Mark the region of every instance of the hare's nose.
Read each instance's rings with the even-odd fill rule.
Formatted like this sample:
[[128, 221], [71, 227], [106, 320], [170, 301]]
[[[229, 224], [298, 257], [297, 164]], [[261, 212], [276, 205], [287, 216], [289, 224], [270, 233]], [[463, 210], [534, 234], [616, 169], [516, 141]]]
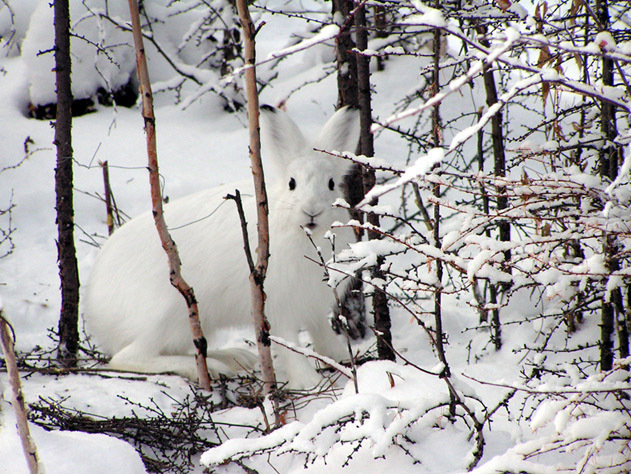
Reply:
[[317, 217], [322, 214], [323, 211], [307, 211], [303, 210], [303, 213], [310, 218], [311, 222], [312, 221]]
[[317, 222], [316, 224], [315, 219], [324, 211], [315, 212], [317, 211], [305, 211], [303, 208], [303, 212], [309, 219], [309, 223], [308, 221], [305, 225], [308, 229], [312, 230], [317, 227]]

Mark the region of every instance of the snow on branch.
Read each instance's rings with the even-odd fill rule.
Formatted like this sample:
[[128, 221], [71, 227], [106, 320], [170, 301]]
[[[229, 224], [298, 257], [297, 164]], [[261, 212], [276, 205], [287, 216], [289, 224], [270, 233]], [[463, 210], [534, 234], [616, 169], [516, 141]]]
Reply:
[[391, 399], [376, 393], [362, 393], [346, 396], [319, 410], [309, 422], [294, 421], [265, 436], [254, 438], [231, 439], [205, 452], [201, 458], [201, 463], [208, 467], [271, 453], [278, 455], [304, 455], [306, 464], [320, 458], [326, 459], [327, 454], [337, 445], [349, 445], [354, 448], [349, 455], [349, 460], [358, 449], [365, 447], [373, 458], [382, 457], [398, 448], [411, 458], [412, 463], [421, 462], [413, 456], [411, 448], [414, 443], [413, 439], [426, 430], [432, 427], [442, 415], [442, 408], [449, 400], [438, 401], [427, 398], [416, 397], [404, 400]]
[[444, 151], [440, 148], [434, 148], [425, 155], [423, 155], [416, 160], [415, 164], [407, 168], [399, 178], [393, 183], [375, 186], [366, 194], [364, 198], [356, 207], [361, 208], [376, 199], [395, 189], [399, 188], [404, 185], [426, 174], [435, 166], [441, 162], [444, 158]]
[[[381, 123], [373, 125], [371, 130], [374, 134], [381, 129], [389, 126], [398, 121], [415, 115], [440, 103], [447, 97], [455, 92], [459, 91], [462, 87], [483, 71], [484, 67], [491, 65], [509, 50], [519, 40], [519, 34], [514, 28], [507, 28], [506, 40], [502, 46], [489, 51], [478, 61], [463, 75], [452, 80], [446, 87], [444, 91], [436, 94], [421, 105], [420, 106], [408, 109], [393, 115]], [[452, 29], [444, 27], [447, 32], [452, 33]]]
[[530, 64], [526, 58], [514, 58], [509, 54], [518, 45], [524, 46], [535, 45], [540, 48], [554, 46], [569, 54], [583, 54], [593, 56], [606, 56], [625, 63], [631, 62], [631, 57], [621, 49], [599, 47], [596, 43], [583, 48], [573, 47], [564, 43], [553, 43], [547, 38], [537, 35], [525, 35], [512, 26], [505, 27], [501, 33], [495, 35], [497, 45], [486, 47], [453, 25], [436, 16], [429, 7], [417, 6], [424, 14], [414, 15], [407, 20], [415, 25], [440, 28], [446, 34], [454, 37], [476, 50], [479, 59], [465, 73], [449, 82], [442, 92], [436, 94], [419, 106], [412, 107], [392, 115], [380, 123], [374, 124], [371, 131], [375, 133], [403, 119], [414, 116], [442, 102], [450, 95], [459, 90], [488, 67], [498, 62], [514, 70], [522, 70], [534, 76], [520, 80], [516, 85], [486, 112], [478, 124], [464, 131], [452, 141], [450, 149], [454, 149], [472, 136], [486, 124], [492, 116], [505, 106], [508, 101], [524, 90], [541, 83], [555, 83], [583, 95], [602, 99], [631, 112], [631, 103], [616, 90], [575, 80], [553, 69]]
[[323, 363], [331, 367], [349, 379], [354, 379], [351, 370], [330, 358], [304, 347], [300, 347], [280, 337], [274, 336], [270, 336], [271, 341], [294, 352]]
[[[631, 468], [631, 458], [627, 455], [631, 438], [631, 422], [626, 401], [629, 385], [626, 381], [628, 375], [627, 371], [631, 358], [618, 360], [613, 370], [591, 376], [572, 387], [542, 384], [538, 387], [515, 387], [516, 390], [524, 391], [534, 397], [544, 396], [530, 419], [530, 428], [539, 434], [537, 438], [520, 443], [506, 452], [493, 458], [472, 472], [480, 474], [502, 471], [509, 468], [531, 472], [566, 471], [578, 473], [587, 472], [625, 472]], [[551, 468], [548, 459], [556, 452], [571, 453], [572, 464], [557, 463]]]
[[510, 90], [499, 97], [497, 102], [490, 107], [480, 118], [476, 124], [461, 131], [455, 135], [450, 144], [449, 150], [453, 150], [465, 142], [481, 130], [491, 119], [495, 114], [499, 113], [504, 106], [517, 95], [530, 88], [545, 81], [545, 74], [541, 75], [535, 75], [517, 82]]
[[330, 24], [324, 26], [317, 34], [310, 38], [303, 40], [296, 44], [286, 48], [268, 53], [265, 62], [266, 62], [296, 53], [317, 45], [331, 40], [340, 34], [340, 27], [334, 24]]
[[285, 57], [310, 48], [316, 45], [324, 43], [333, 39], [340, 33], [340, 27], [334, 24], [330, 24], [323, 27], [318, 34], [311, 38], [302, 41], [295, 45], [276, 51], [269, 53], [265, 59], [258, 61], [253, 65], [245, 65], [236, 69], [229, 75], [223, 77], [221, 81], [228, 83], [234, 81], [236, 77], [242, 74], [248, 69], [252, 67], [258, 67], [281, 58]]

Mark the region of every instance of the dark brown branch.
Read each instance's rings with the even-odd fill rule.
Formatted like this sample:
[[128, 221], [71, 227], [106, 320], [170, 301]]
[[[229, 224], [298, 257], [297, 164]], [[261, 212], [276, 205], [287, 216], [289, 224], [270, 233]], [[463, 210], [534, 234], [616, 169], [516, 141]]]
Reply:
[[249, 269], [252, 274], [256, 269], [255, 264], [253, 259], [249, 243], [249, 239], [247, 227], [247, 223], [244, 212], [242, 203], [241, 194], [237, 188], [234, 195], [227, 194], [223, 199], [227, 199], [234, 200], [236, 205], [241, 225], [242, 234], [244, 245], [244, 250]]
[[106, 161], [100, 164], [102, 168], [103, 177], [104, 185], [104, 199], [106, 207], [106, 217], [107, 221], [108, 235], [112, 235], [114, 231], [114, 224], [113, 207], [112, 196], [109, 177], [109, 171], [108, 162]]
[[71, 134], [72, 122], [72, 105], [70, 39], [69, 33], [70, 25], [70, 14], [67, 0], [54, 1], [55, 45], [55, 70], [57, 97], [54, 144], [57, 150], [57, 156], [55, 172], [55, 185], [58, 235], [57, 242], [59, 274], [61, 283], [61, 306], [59, 322], [59, 338], [58, 359], [63, 365], [72, 366], [76, 364], [79, 335], [78, 330], [79, 298], [79, 277], [74, 236], [73, 177], [73, 155]]
[[[370, 57], [359, 54], [356, 58], [357, 66], [358, 99], [360, 114], [360, 154], [369, 157], [374, 156], [374, 143], [371, 131], [372, 121], [372, 111], [370, 81], [370, 71], [369, 67]], [[385, 292], [374, 292], [372, 300], [378, 355], [381, 360], [395, 360], [395, 354], [392, 349], [391, 321], [387, 298]], [[354, 17], [358, 51], [365, 51], [368, 47], [367, 23], [365, 5], [361, 4], [356, 8]], [[364, 196], [376, 183], [375, 171], [370, 168], [362, 168], [363, 192]], [[384, 280], [384, 274], [381, 267], [386, 260], [382, 257], [378, 257], [375, 267], [371, 269], [373, 279]], [[378, 228], [380, 224], [380, 219], [378, 213], [370, 212], [367, 217], [368, 223]], [[368, 238], [372, 240], [380, 238], [378, 233], [368, 231]], [[374, 199], [370, 204], [374, 206], [378, 205], [378, 200]]]

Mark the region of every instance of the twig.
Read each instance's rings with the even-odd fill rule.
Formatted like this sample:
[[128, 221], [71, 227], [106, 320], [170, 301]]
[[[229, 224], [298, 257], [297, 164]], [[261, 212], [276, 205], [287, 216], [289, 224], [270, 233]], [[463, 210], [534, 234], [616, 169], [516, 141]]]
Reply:
[[354, 373], [347, 368], [330, 358], [317, 353], [307, 348], [300, 347], [290, 342], [275, 336], [270, 336], [270, 339], [275, 343], [289, 350], [306, 357], [311, 358], [328, 365], [356, 383], [356, 377]]
[[[332, 287], [332, 289], [339, 313], [336, 317], [341, 322], [340, 326], [345, 336], [348, 351], [351, 363], [351, 378], [354, 384], [355, 393], [359, 393], [355, 356], [353, 356], [348, 328], [348, 321], [344, 312], [345, 308], [338, 294], [336, 287]], [[319, 264], [320, 264], [324, 271], [324, 275], [327, 280], [330, 278], [329, 269], [325, 261], [320, 248], [314, 242], [310, 231], [303, 229], [306, 233], [307, 237], [314, 248], [320, 260]], [[333, 244], [332, 254], [335, 255], [335, 249]], [[332, 238], [332, 244], [334, 241]]]
[[100, 164], [102, 168], [104, 184], [104, 199], [106, 207], [107, 224], [108, 230], [108, 235], [112, 235], [114, 231], [114, 226], [113, 211], [111, 190], [109, 178], [109, 174], [108, 161], [105, 161]]
[[623, 392], [631, 390], [631, 385], [627, 384], [609, 388], [591, 389], [584, 389], [584, 390], [573, 388], [559, 387], [547, 389], [536, 389], [524, 386], [519, 386], [507, 384], [484, 381], [478, 379], [463, 373], [462, 376], [463, 376], [477, 383], [484, 385], [509, 389], [523, 392], [531, 394], [587, 394]]
[[247, 227], [247, 223], [244, 212], [242, 202], [240, 191], [236, 188], [234, 196], [229, 194], [224, 197], [224, 199], [234, 200], [236, 204], [240, 220], [241, 226], [244, 245], [244, 249], [248, 266], [248, 267], [252, 273], [255, 269], [255, 266], [250, 247], [249, 243], [249, 239]]

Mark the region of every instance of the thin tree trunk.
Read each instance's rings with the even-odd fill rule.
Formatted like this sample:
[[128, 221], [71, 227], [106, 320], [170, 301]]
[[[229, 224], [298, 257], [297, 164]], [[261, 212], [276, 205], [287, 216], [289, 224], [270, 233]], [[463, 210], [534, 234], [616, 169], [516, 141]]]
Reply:
[[[506, 162], [503, 131], [503, 122], [501, 112], [497, 112], [491, 119], [491, 134], [494, 159], [494, 172], [495, 176], [502, 177], [506, 176]], [[496, 307], [492, 310], [492, 338], [496, 351], [500, 349], [502, 345], [500, 312], [496, 305], [499, 293], [497, 285], [491, 285], [490, 290], [491, 303]], [[498, 97], [495, 78], [492, 70], [486, 65], [483, 72], [483, 76], [486, 93], [486, 102], [490, 108], [498, 102]], [[496, 187], [496, 206], [498, 213], [508, 208], [508, 200], [506, 187], [500, 185]], [[499, 235], [500, 242], [509, 242], [511, 237], [511, 232], [509, 220], [501, 220], [498, 225]], [[504, 250], [504, 261], [509, 263], [511, 256], [511, 250]], [[488, 41], [484, 40], [480, 42], [485, 46], [489, 46]]]
[[138, 4], [137, 0], [129, 0], [133, 34], [136, 52], [137, 71], [142, 99], [142, 114], [144, 119], [147, 147], [149, 176], [151, 189], [152, 205], [152, 210], [156, 227], [163, 247], [167, 255], [170, 273], [170, 282], [181, 294], [185, 300], [188, 308], [189, 323], [193, 339], [193, 343], [196, 349], [195, 358], [200, 386], [205, 390], [211, 391], [206, 359], [207, 353], [207, 342], [204, 336], [199, 319], [198, 307], [193, 288], [188, 285], [181, 275], [181, 264], [176, 245], [170, 235], [164, 218], [160, 185], [160, 178], [158, 166], [155, 121], [152, 92], [149, 78], [140, 22]]
[[12, 404], [16, 417], [16, 423], [24, 454], [29, 470], [30, 474], [38, 474], [40, 471], [40, 463], [38, 458], [37, 449], [30, 434], [28, 425], [27, 416], [19, 375], [14, 347], [14, 342], [10, 334], [11, 327], [5, 319], [0, 307], [0, 342], [3, 350], [9, 381], [12, 391]]
[[354, 4], [353, 0], [332, 0], [333, 18], [337, 21], [343, 22], [339, 25], [341, 29], [336, 39], [337, 78], [338, 88], [338, 98], [337, 109], [347, 105], [354, 106], [358, 106], [358, 90], [356, 57], [353, 51], [355, 44], [351, 36], [351, 28], [353, 24], [353, 20], [350, 15], [353, 10]]
[[[600, 156], [600, 175], [614, 180], [617, 176], [618, 172], [618, 154], [616, 145], [613, 142], [617, 135], [617, 130], [615, 114], [615, 106], [608, 101], [601, 101], [601, 132], [606, 142], [601, 151]], [[607, 0], [596, 0], [597, 12], [600, 31], [608, 31], [609, 25], [609, 17], [608, 4]], [[614, 86], [614, 64], [612, 59], [607, 57], [603, 56], [602, 61], [602, 82], [604, 86]]]
[[[377, 38], [388, 38], [387, 23], [387, 11], [384, 5], [374, 5], [374, 20], [376, 35]], [[383, 71], [385, 67], [386, 56], [377, 56], [377, 71]]]
[[245, 78], [249, 126], [249, 150], [257, 207], [257, 232], [258, 240], [256, 265], [250, 269], [250, 286], [252, 302], [252, 313], [263, 380], [263, 387], [265, 396], [270, 397], [274, 408], [275, 422], [277, 426], [280, 422], [278, 404], [275, 396], [276, 388], [276, 380], [271, 353], [270, 326], [265, 314], [265, 300], [264, 283], [268, 266], [269, 254], [269, 241], [268, 200], [265, 185], [260, 146], [259, 107], [255, 65], [256, 60], [255, 41], [256, 30], [250, 15], [246, 0], [237, 0], [237, 7], [243, 31], [243, 35], [246, 69]]
[[[353, 51], [355, 44], [351, 35], [353, 20], [351, 16], [354, 6], [353, 0], [332, 0], [332, 7], [333, 18], [340, 22], [341, 33], [336, 37], [336, 53], [338, 94], [337, 109], [346, 106], [359, 107], [359, 98], [357, 72], [357, 59]], [[363, 285], [360, 278], [354, 278], [348, 288], [346, 294], [342, 296], [342, 305], [339, 309], [345, 316], [346, 326], [345, 330], [351, 338], [357, 339], [364, 337], [366, 329], [365, 316], [365, 302], [363, 292]], [[345, 177], [345, 197], [351, 207], [350, 216], [359, 222], [363, 222], [363, 214], [352, 209], [364, 198], [364, 186], [362, 176], [362, 169], [361, 165], [355, 165], [350, 174]], [[345, 331], [338, 319], [334, 319], [334, 326], [338, 332]], [[363, 237], [361, 232], [356, 235], [358, 241]]]
[[[444, 336], [442, 324], [442, 291], [443, 263], [438, 258], [435, 262], [436, 268], [436, 272], [437, 286], [434, 297], [434, 322], [436, 334], [436, 349], [439, 359], [444, 365], [443, 371], [440, 377], [450, 377], [450, 369], [447, 362], [444, 347]], [[440, 29], [436, 28], [433, 33], [433, 63], [432, 96], [438, 93], [440, 85], [440, 53], [441, 33]], [[442, 135], [441, 131], [442, 127], [440, 115], [440, 102], [432, 107], [432, 144], [435, 148], [441, 146], [442, 139]], [[437, 203], [434, 207], [433, 243], [436, 248], [441, 248], [440, 226], [441, 218], [441, 212], [440, 205]], [[433, 189], [433, 193], [436, 198], [439, 198], [441, 194], [440, 186], [436, 184]], [[455, 402], [454, 395], [450, 393], [451, 400], [450, 409], [452, 413], [455, 408]], [[435, 7], [439, 7], [438, 1], [436, 0]]]
[[[499, 311], [496, 306], [497, 300], [497, 295], [496, 286], [492, 284], [488, 286], [489, 292], [489, 301], [493, 307], [492, 314], [492, 320], [494, 324], [499, 320]], [[479, 171], [482, 173], [484, 172], [484, 147], [483, 128], [478, 133], [478, 140], [477, 147]], [[482, 208], [484, 215], [489, 215], [490, 207], [489, 198], [484, 181], [481, 181], [480, 188], [482, 199]], [[488, 310], [481, 308], [480, 309], [480, 323], [488, 323]], [[487, 303], [484, 302], [486, 291], [480, 296], [479, 301], [480, 306]], [[482, 107], [477, 111], [478, 120], [480, 120], [482, 116]], [[491, 230], [486, 228], [485, 235], [490, 238], [491, 234]]]
[[[601, 320], [600, 324], [601, 332], [599, 344], [600, 360], [600, 367], [601, 371], [607, 371], [613, 369], [614, 349], [613, 345], [615, 314], [614, 306], [612, 302], [603, 301], [601, 308]], [[612, 252], [611, 246], [613, 240], [607, 236], [603, 237], [604, 245], [604, 254], [607, 258]]]
[[612, 293], [611, 297], [616, 313], [616, 329], [618, 336], [618, 347], [619, 357], [623, 359], [629, 356], [629, 334], [626, 322], [628, 316], [627, 311], [624, 306], [624, 302], [621, 288], [616, 288]]
[[[358, 54], [357, 59], [358, 98], [360, 110], [360, 153], [365, 156], [370, 157], [374, 156], [374, 147], [373, 136], [370, 130], [372, 123], [372, 114], [370, 82], [369, 57]], [[375, 288], [373, 295], [373, 307], [374, 321], [377, 340], [378, 359], [395, 360], [395, 353], [392, 346], [391, 323], [387, 298], [385, 292]], [[365, 6], [361, 5], [356, 11], [355, 18], [357, 45], [358, 50], [362, 51], [367, 49], [368, 38], [366, 24]], [[368, 192], [375, 184], [375, 171], [371, 169], [363, 172], [363, 183], [364, 193]], [[378, 257], [376, 266], [372, 270], [372, 278], [381, 281], [385, 281], [385, 276], [380, 266], [384, 263], [384, 257]], [[379, 216], [374, 213], [369, 213], [367, 218], [368, 222], [378, 228], [380, 224]], [[372, 231], [367, 234], [369, 239], [380, 239], [380, 234]], [[370, 205], [378, 205], [376, 198]]]
[[[624, 327], [623, 331], [626, 336], [626, 346], [620, 346], [627, 348], [627, 357], [631, 351], [631, 342], [629, 339], [631, 332], [631, 286], [627, 285], [626, 289], [625, 302], [626, 304], [624, 317], [620, 318], [622, 320], [621, 323]], [[620, 357], [623, 357], [622, 352]]]
[[58, 360], [65, 366], [76, 366], [78, 339], [79, 275], [78, 273], [74, 235], [73, 184], [73, 154], [71, 137], [72, 117], [71, 65], [70, 48], [70, 17], [68, 0], [55, 0], [54, 6], [55, 48], [55, 68], [57, 95], [57, 100], [54, 143], [57, 150], [55, 177], [56, 203], [58, 236], [57, 242], [59, 271], [61, 287], [61, 307], [59, 323], [59, 335]]
[[[616, 179], [618, 172], [618, 154], [617, 147], [613, 141], [617, 134], [615, 107], [607, 101], [601, 101], [601, 132], [604, 142], [599, 154], [599, 173], [602, 178], [612, 180]], [[601, 370], [606, 371], [611, 369], [613, 365], [614, 351], [613, 343], [616, 317], [616, 307], [612, 301], [603, 301], [601, 311], [600, 362]], [[619, 264], [615, 256], [617, 252], [617, 243], [615, 237], [606, 233], [603, 236], [603, 250], [608, 270], [613, 272], [619, 268]], [[609, 26], [608, 0], [597, 0], [596, 5], [599, 27], [603, 31], [607, 31]], [[614, 86], [614, 71], [613, 62], [610, 58], [602, 57], [602, 82], [604, 86]]]

